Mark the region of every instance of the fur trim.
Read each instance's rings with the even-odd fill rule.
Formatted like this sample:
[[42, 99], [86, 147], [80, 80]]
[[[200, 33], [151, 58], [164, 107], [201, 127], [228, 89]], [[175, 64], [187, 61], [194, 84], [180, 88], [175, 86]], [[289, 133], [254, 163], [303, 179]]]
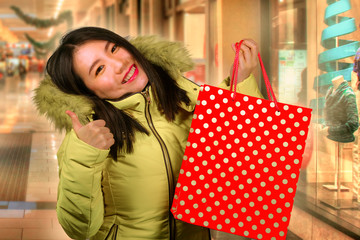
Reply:
[[91, 119], [87, 119], [92, 115], [93, 111], [92, 108], [93, 106], [90, 100], [84, 96], [67, 94], [59, 90], [51, 81], [50, 76], [47, 75], [41, 82], [39, 86], [34, 90], [35, 92], [33, 99], [39, 113], [45, 115], [54, 125], [56, 129], [69, 131], [72, 127], [72, 123], [70, 117], [64, 111], [69, 110], [74, 112], [78, 115], [79, 120], [82, 124], [86, 124]]
[[174, 79], [179, 79], [182, 73], [190, 70], [195, 66], [191, 59], [188, 50], [182, 46], [182, 43], [176, 42], [171, 42], [164, 40], [159, 40], [159, 38], [155, 36], [141, 36], [143, 37], [138, 37], [130, 41], [150, 62], [163, 68]]
[[[46, 76], [39, 86], [34, 90], [35, 94], [33, 100], [40, 114], [45, 115], [54, 125], [56, 129], [69, 131], [72, 127], [72, 123], [70, 118], [64, 111], [69, 110], [77, 114], [81, 123], [85, 124], [90, 121], [93, 113], [93, 106], [90, 100], [83, 96], [67, 94], [59, 90], [51, 81], [50, 77]], [[179, 79], [183, 73], [192, 69], [194, 65], [190, 57], [188, 50], [181, 43], [162, 40], [155, 36], [142, 36], [129, 40], [150, 62], [161, 67], [168, 72], [171, 77], [175, 79]]]

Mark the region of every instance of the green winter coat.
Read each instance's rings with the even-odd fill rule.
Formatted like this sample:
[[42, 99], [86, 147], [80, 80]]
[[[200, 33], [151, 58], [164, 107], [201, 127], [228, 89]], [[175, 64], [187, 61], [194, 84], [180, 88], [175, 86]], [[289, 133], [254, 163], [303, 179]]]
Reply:
[[[101, 150], [93, 147], [78, 139], [72, 127], [70, 118], [65, 114], [66, 110], [75, 111], [83, 125], [92, 119], [92, 105], [85, 97], [68, 95], [59, 91], [48, 79], [44, 80], [36, 90], [34, 100], [40, 113], [45, 114], [55, 125], [59, 129], [63, 129], [67, 131], [65, 138], [58, 152], [59, 170], [60, 179], [58, 189], [57, 212], [59, 222], [70, 237], [76, 239], [106, 239], [137, 240], [143, 239], [161, 240], [170, 239], [170, 225], [174, 221], [169, 209], [182, 161], [184, 151], [199, 90], [199, 86], [182, 77], [181, 73], [190, 70], [193, 64], [186, 50], [178, 43], [173, 43], [158, 40], [153, 37], [139, 37], [130, 41], [151, 62], [165, 69], [177, 82], [182, 89], [186, 90], [191, 103], [188, 107], [184, 104], [173, 122], [168, 122], [158, 110], [150, 88], [146, 92], [134, 94], [120, 101], [115, 102], [109, 101], [116, 107], [125, 111], [135, 118], [149, 131], [150, 135], [137, 132], [135, 136], [134, 152], [130, 154], [119, 152], [117, 161], [111, 158], [108, 150]], [[208, 229], [176, 220], [175, 228], [176, 240], [201, 240], [210, 239]], [[258, 97], [262, 97], [252, 75], [237, 86], [238, 92]], [[220, 85], [226, 89], [229, 79]]]
[[344, 143], [351, 142], [355, 140], [354, 132], [358, 129], [359, 125], [359, 120], [358, 113], [357, 109], [356, 96], [353, 90], [345, 80], [344, 82], [340, 84], [336, 90], [334, 91], [333, 87], [330, 87], [326, 94], [325, 99], [325, 106], [324, 111], [326, 124], [329, 128], [327, 137], [331, 140]]

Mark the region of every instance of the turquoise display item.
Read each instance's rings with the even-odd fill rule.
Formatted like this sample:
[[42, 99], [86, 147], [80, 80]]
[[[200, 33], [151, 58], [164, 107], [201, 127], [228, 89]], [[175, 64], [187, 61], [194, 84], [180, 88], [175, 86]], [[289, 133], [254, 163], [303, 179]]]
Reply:
[[[354, 18], [347, 17], [338, 15], [351, 9], [350, 0], [327, 0], [328, 5], [325, 11], [325, 15], [324, 22], [329, 26], [323, 30], [321, 38], [321, 44], [326, 50], [318, 55], [318, 64], [319, 68], [323, 73], [315, 78], [314, 84], [314, 88], [320, 95], [324, 95], [328, 89], [332, 84], [331, 79], [342, 74], [345, 80], [350, 81], [351, 79], [351, 72], [353, 68], [353, 63], [341, 62], [339, 61], [343, 59], [354, 56], [360, 45], [358, 41], [345, 40], [340, 38], [342, 36], [356, 31], [356, 24]], [[325, 103], [322, 97], [317, 99], [312, 99], [309, 106], [313, 109], [318, 109], [320, 116]]]

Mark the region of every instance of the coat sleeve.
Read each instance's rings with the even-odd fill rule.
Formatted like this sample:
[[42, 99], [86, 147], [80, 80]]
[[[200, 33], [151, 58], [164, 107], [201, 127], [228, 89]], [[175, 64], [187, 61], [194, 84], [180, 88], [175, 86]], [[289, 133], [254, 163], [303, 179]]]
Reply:
[[78, 139], [74, 131], [72, 130], [66, 134], [64, 139], [57, 154], [59, 163], [59, 180], [57, 206], [57, 214], [59, 222], [70, 238], [77, 239], [86, 239], [96, 234], [103, 222], [104, 214], [104, 208], [103, 197], [101, 187], [102, 169], [103, 171], [104, 161], [108, 155], [109, 150], [100, 150], [89, 145]]
[[[241, 82], [237, 84], [236, 88], [236, 92], [247, 95], [260, 98], [264, 98], [263, 97], [259, 89], [255, 78], [253, 74], [250, 74], [250, 76]], [[230, 90], [230, 77], [229, 77], [225, 79], [220, 83], [219, 87], [225, 89]]]
[[[182, 77], [181, 81], [177, 82], [180, 87], [181, 88], [186, 90], [189, 98], [190, 98], [190, 104], [188, 105], [181, 103], [182, 108], [187, 111], [190, 112], [194, 111], [200, 88], [200, 86], [188, 79]], [[255, 97], [262, 98], [264, 98], [263, 97], [259, 90], [257, 83], [252, 73], [250, 76], [240, 83], [237, 84], [236, 91], [239, 93]], [[218, 87], [225, 89], [230, 90], [230, 78], [228, 77], [220, 83]]]
[[344, 101], [344, 104], [340, 104], [346, 109], [346, 116], [342, 117], [346, 118], [346, 122], [337, 126], [330, 126], [328, 132], [332, 135], [339, 135], [353, 133], [358, 129], [359, 125], [359, 120], [356, 101], [356, 97], [355, 94], [351, 93], [349, 94], [348, 94], [343, 97]]

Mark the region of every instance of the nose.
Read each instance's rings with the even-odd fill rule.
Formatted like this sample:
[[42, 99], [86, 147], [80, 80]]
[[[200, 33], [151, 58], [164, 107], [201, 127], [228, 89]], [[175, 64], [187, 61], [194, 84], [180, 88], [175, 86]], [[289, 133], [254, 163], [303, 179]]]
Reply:
[[125, 65], [121, 60], [117, 59], [113, 59], [112, 61], [112, 65], [115, 73], [117, 74], [121, 74], [124, 71]]

